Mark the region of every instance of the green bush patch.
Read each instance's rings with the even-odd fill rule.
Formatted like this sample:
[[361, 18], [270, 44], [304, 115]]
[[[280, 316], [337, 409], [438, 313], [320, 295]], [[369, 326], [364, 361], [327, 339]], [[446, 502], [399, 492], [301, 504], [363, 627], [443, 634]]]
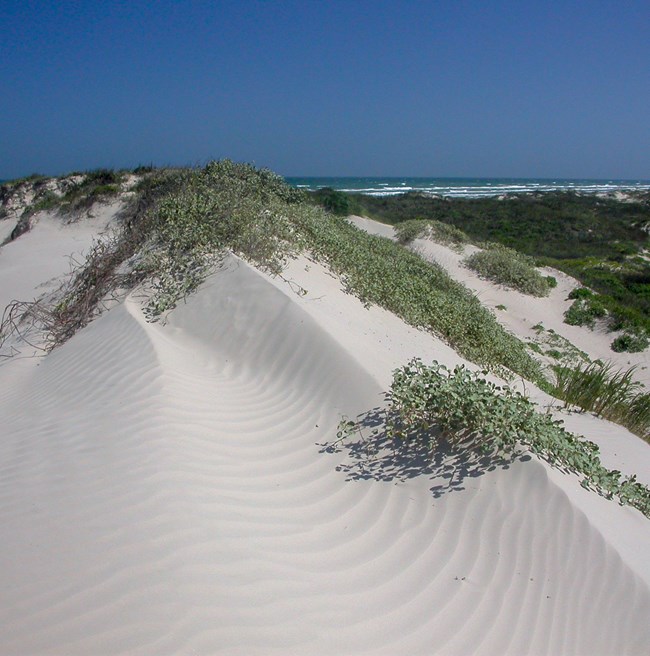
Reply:
[[614, 339], [611, 345], [612, 350], [616, 352], [626, 352], [635, 353], [644, 351], [648, 347], [649, 343], [648, 337], [645, 333], [635, 332], [626, 332]]
[[435, 220], [415, 219], [398, 223], [395, 227], [395, 231], [398, 242], [402, 244], [407, 244], [418, 238], [427, 238], [431, 240], [457, 249], [470, 242], [469, 237], [455, 226]]
[[550, 289], [548, 280], [535, 269], [533, 259], [499, 244], [490, 244], [486, 249], [475, 252], [465, 260], [465, 264], [481, 276], [492, 281], [512, 288], [526, 294], [539, 297], [548, 295]]
[[576, 299], [570, 307], [564, 314], [564, 320], [566, 324], [577, 326], [587, 326], [593, 329], [596, 319], [607, 317], [607, 310], [593, 295]]

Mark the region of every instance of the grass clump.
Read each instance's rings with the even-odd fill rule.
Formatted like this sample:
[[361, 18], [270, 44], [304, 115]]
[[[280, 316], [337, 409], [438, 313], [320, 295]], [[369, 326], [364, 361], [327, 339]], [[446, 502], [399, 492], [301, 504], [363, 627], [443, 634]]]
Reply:
[[573, 405], [620, 424], [647, 441], [650, 441], [650, 394], [643, 391], [643, 386], [632, 378], [635, 368], [631, 368], [626, 371], [615, 371], [612, 366], [596, 361], [584, 367], [555, 366], [556, 380], [554, 395], [565, 402], [565, 407]]
[[[431, 454], [438, 441], [442, 439], [467, 451], [513, 455], [523, 446], [555, 466], [574, 472], [581, 477], [581, 485], [611, 499], [616, 497], [620, 503], [633, 506], [650, 518], [650, 489], [636, 481], [635, 475], [624, 479], [618, 471], [607, 470], [600, 462], [598, 445], [565, 430], [561, 422], [537, 411], [535, 405], [521, 394], [507, 387], [499, 387], [461, 365], [451, 370], [436, 362], [429, 366], [415, 358], [405, 366], [395, 371], [383, 419], [388, 434], [412, 445], [415, 450], [424, 441]], [[338, 434], [339, 441], [362, 428], [362, 423], [343, 421]]]
[[[115, 197], [119, 193], [123, 175], [110, 169], [98, 169], [81, 175], [81, 181], [72, 184], [58, 201], [59, 210], [66, 214], [74, 214], [90, 209], [95, 203], [105, 201]], [[51, 198], [52, 206], [56, 205], [56, 200]]]
[[589, 289], [585, 287], [577, 287], [570, 291], [568, 295], [568, 299], [572, 300], [581, 299], [591, 298], [594, 296], [593, 292]]
[[416, 239], [424, 236], [428, 226], [429, 222], [424, 219], [414, 219], [401, 222], [395, 225], [395, 234], [399, 243], [404, 245], [410, 243]]
[[464, 260], [467, 266], [483, 277], [494, 282], [510, 287], [526, 294], [539, 297], [548, 295], [550, 289], [548, 281], [535, 268], [533, 259], [499, 244], [491, 244], [485, 249], [474, 253]]

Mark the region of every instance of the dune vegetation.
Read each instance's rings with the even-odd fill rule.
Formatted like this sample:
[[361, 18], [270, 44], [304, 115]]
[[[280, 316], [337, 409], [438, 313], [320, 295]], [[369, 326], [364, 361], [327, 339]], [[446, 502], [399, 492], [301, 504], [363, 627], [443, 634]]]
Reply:
[[[620, 503], [633, 506], [650, 518], [650, 489], [637, 481], [635, 476], [622, 477], [620, 472], [606, 469], [600, 462], [598, 445], [565, 430], [561, 423], [549, 414], [539, 412], [525, 396], [507, 387], [499, 387], [461, 365], [451, 370], [436, 362], [426, 365], [417, 358], [395, 371], [386, 407], [378, 418], [373, 414], [372, 429], [366, 425], [365, 416], [355, 421], [342, 421], [336, 438], [341, 441], [358, 432], [372, 430], [378, 433], [380, 424], [390, 438], [420, 446], [432, 453], [439, 440], [445, 440], [478, 457], [484, 456], [499, 457], [507, 462], [521, 456], [523, 448], [541, 457], [554, 466], [572, 471], [580, 476], [582, 486], [610, 499], [617, 498]], [[626, 374], [621, 381], [603, 371], [600, 388], [604, 387], [604, 381], [608, 379], [613, 393], [618, 394], [617, 405], [625, 394], [624, 386], [632, 384]], [[582, 374], [586, 376], [597, 372], [590, 370]]]
[[198, 169], [158, 170], [143, 175], [122, 215], [121, 229], [111, 238], [97, 244], [51, 307], [34, 308], [48, 328], [51, 346], [62, 343], [94, 317], [103, 298], [117, 290], [143, 284], [150, 295], [145, 311], [153, 320], [194, 290], [218, 264], [221, 255], [227, 248], [264, 270], [279, 274], [286, 260], [299, 252], [308, 251], [340, 276], [347, 290], [365, 303], [381, 305], [412, 325], [433, 331], [469, 360], [502, 373], [511, 372], [544, 384], [543, 372], [521, 341], [505, 331], [469, 290], [451, 279], [441, 267], [427, 262], [388, 239], [369, 235], [349, 224], [345, 219], [328, 212], [308, 201], [304, 193], [287, 185], [282, 178], [269, 171], [223, 160]]
[[475, 252], [465, 259], [465, 264], [481, 276], [496, 283], [501, 284], [526, 294], [538, 297], [547, 296], [551, 288], [550, 280], [554, 279], [544, 277], [536, 270], [533, 259], [514, 250], [499, 244], [490, 244], [483, 249]]
[[[398, 234], [415, 228], [413, 221], [440, 222], [463, 232], [471, 242], [479, 245], [489, 242], [500, 244], [532, 258], [537, 266], [550, 266], [573, 276], [594, 292], [592, 303], [578, 303], [575, 311], [569, 318], [569, 322], [581, 320], [583, 306], [594, 304], [603, 309], [604, 325], [612, 331], [625, 330], [626, 338], [612, 341], [612, 350], [638, 350], [647, 347], [646, 341], [650, 333], [650, 262], [645, 253], [649, 245], [648, 228], [650, 224], [650, 192], [638, 192], [624, 202], [616, 199], [568, 192], [511, 195], [506, 198], [452, 199], [412, 192], [395, 196], [374, 197], [357, 194], [348, 196], [347, 205], [354, 212], [397, 226]], [[336, 194], [341, 192], [330, 192], [317, 199], [341, 206], [345, 203]]]
[[471, 240], [465, 233], [454, 226], [440, 221], [419, 219], [414, 219], [399, 223], [395, 227], [395, 234], [399, 243], [404, 244], [410, 244], [414, 239], [421, 238], [430, 238], [437, 242], [457, 249], [470, 242]]

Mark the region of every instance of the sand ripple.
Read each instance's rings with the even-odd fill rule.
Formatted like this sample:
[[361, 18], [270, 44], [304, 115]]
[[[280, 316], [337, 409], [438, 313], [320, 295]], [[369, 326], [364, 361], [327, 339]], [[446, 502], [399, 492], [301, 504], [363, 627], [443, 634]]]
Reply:
[[381, 390], [348, 354], [285, 296], [246, 266], [233, 264], [173, 313], [167, 326], [146, 324], [134, 300], [117, 307], [9, 385], [11, 366], [0, 368], [0, 409], [3, 419], [0, 457], [1, 566], [0, 653], [130, 654], [209, 653], [238, 654], [605, 654], [642, 653], [650, 642], [650, 592], [534, 460], [464, 480], [459, 490], [433, 496], [431, 476], [350, 481], [349, 452], [325, 453], [318, 445], [332, 439], [341, 413], [356, 414], [379, 404]]

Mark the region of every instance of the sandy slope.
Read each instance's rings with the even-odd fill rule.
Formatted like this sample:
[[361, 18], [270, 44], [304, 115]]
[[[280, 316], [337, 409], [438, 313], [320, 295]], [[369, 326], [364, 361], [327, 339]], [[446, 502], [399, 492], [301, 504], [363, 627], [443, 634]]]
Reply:
[[[0, 508], [3, 536], [0, 548], [0, 653], [5, 654], [191, 654], [642, 654], [650, 642], [650, 564], [642, 545], [648, 545], [650, 523], [638, 513], [586, 493], [572, 480], [533, 460], [466, 477], [449, 455], [434, 466], [390, 449], [374, 452], [362, 440], [330, 453], [319, 446], [333, 438], [340, 415], [363, 412], [379, 404], [392, 368], [414, 354], [454, 363], [454, 351], [375, 307], [367, 311], [319, 266], [304, 259], [294, 262], [285, 276], [308, 290], [299, 297], [285, 281], [268, 279], [234, 258], [168, 317], [167, 325], [145, 323], [136, 296], [108, 312], [47, 358], [0, 361]], [[15, 268], [5, 276], [3, 261], [21, 240], [0, 250], [0, 289], [18, 280]], [[22, 238], [23, 248], [42, 246], [41, 224]], [[629, 545], [615, 544], [612, 533], [626, 533]], [[612, 524], [610, 536], [600, 528]]]

